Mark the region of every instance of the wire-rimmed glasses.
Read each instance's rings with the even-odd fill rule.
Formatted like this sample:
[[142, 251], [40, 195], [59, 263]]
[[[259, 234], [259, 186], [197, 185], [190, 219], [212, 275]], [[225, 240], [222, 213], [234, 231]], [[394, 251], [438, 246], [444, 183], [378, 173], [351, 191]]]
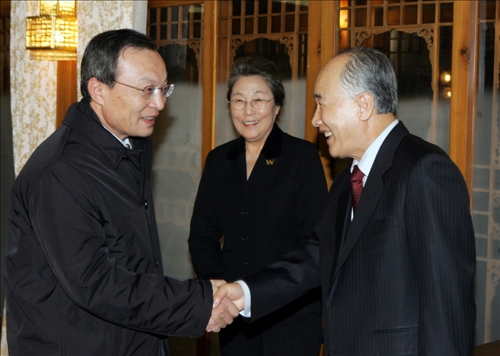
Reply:
[[258, 111], [260, 111], [264, 109], [267, 103], [275, 99], [273, 98], [272, 98], [268, 100], [261, 98], [257, 98], [247, 102], [247, 101], [241, 99], [235, 99], [228, 101], [232, 109], [237, 110], [241, 110], [245, 108], [247, 103], [250, 103], [251, 107]]
[[172, 93], [174, 89], [174, 84], [168, 84], [162, 87], [156, 86], [155, 85], [147, 86], [141, 89], [127, 84], [116, 81], [114, 82], [140, 91], [141, 91], [143, 97], [150, 100], [154, 99], [154, 98], [158, 92], [161, 92], [161, 96], [165, 98], [169, 97]]

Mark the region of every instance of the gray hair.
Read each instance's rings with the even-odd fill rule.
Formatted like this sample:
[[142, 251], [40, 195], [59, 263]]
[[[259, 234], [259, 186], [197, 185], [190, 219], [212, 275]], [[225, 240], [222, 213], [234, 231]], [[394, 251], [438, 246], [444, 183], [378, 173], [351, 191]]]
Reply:
[[397, 87], [397, 82], [394, 70], [389, 59], [382, 53], [376, 49], [365, 47], [354, 47], [342, 51], [338, 54], [348, 56], [347, 62], [340, 76], [340, 81], [343, 88], [347, 94], [353, 97], [363, 92], [368, 92], [374, 97], [377, 113], [382, 114], [390, 113], [397, 115], [398, 100]]
[[[234, 86], [239, 79], [243, 77], [253, 76], [257, 76], [263, 79], [270, 89], [273, 95], [275, 105], [282, 107], [284, 103], [285, 96], [285, 92], [280, 74], [277, 66], [272, 60], [258, 56], [254, 56], [252, 57], [244, 57], [236, 60], [231, 69], [228, 81], [228, 88], [226, 96], [229, 102], [231, 99], [232, 91]], [[278, 121], [279, 113], [276, 118]]]

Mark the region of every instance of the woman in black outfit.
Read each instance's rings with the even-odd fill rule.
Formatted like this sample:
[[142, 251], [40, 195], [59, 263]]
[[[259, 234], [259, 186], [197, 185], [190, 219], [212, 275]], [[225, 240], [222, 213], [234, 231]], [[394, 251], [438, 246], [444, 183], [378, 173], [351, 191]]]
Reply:
[[[317, 148], [309, 142], [286, 134], [277, 126], [276, 121], [284, 101], [285, 93], [276, 65], [269, 60], [259, 57], [247, 57], [236, 61], [231, 71], [228, 83], [227, 100], [233, 124], [241, 137], [215, 148], [208, 155], [196, 198], [191, 224], [189, 244], [193, 265], [198, 277], [204, 279], [213, 278], [234, 281], [260, 270], [266, 265], [280, 259], [285, 254], [309, 238], [322, 210], [322, 204], [327, 193], [327, 184]], [[221, 355], [226, 356], [294, 356], [318, 356], [322, 337], [321, 326], [321, 307], [319, 290], [314, 290], [280, 310], [254, 323], [248, 323], [238, 318], [220, 333]]]

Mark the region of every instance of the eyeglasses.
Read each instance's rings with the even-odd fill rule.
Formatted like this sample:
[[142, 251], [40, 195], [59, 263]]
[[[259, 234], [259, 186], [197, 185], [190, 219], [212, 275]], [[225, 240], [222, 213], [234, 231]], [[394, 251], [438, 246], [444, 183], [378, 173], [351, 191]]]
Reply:
[[244, 99], [234, 99], [228, 102], [231, 106], [232, 109], [237, 110], [241, 110], [245, 108], [247, 103], [250, 103], [251, 107], [258, 111], [263, 110], [268, 102], [269, 102], [275, 99], [273, 98], [269, 99], [271, 100], [266, 100], [262, 98], [258, 98], [252, 100], [248, 102], [243, 100]]
[[154, 86], [147, 86], [142, 89], [123, 83], [116, 81], [114, 82], [140, 91], [141, 91], [143, 97], [150, 100], [154, 99], [154, 98], [158, 92], [161, 92], [161, 96], [165, 98], [169, 97], [172, 93], [174, 89], [174, 84], [168, 84], [162, 87]]

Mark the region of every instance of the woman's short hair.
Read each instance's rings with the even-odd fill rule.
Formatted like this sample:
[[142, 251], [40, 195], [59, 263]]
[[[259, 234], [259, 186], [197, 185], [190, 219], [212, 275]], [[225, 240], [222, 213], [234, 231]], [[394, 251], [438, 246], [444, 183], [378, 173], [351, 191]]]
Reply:
[[275, 105], [282, 107], [285, 97], [285, 92], [279, 70], [274, 62], [265, 58], [257, 56], [253, 56], [251, 57], [243, 57], [236, 60], [231, 69], [228, 81], [227, 101], [231, 100], [232, 91], [235, 84], [240, 78], [250, 76], [258, 76], [262, 78], [269, 87], [273, 95]]

